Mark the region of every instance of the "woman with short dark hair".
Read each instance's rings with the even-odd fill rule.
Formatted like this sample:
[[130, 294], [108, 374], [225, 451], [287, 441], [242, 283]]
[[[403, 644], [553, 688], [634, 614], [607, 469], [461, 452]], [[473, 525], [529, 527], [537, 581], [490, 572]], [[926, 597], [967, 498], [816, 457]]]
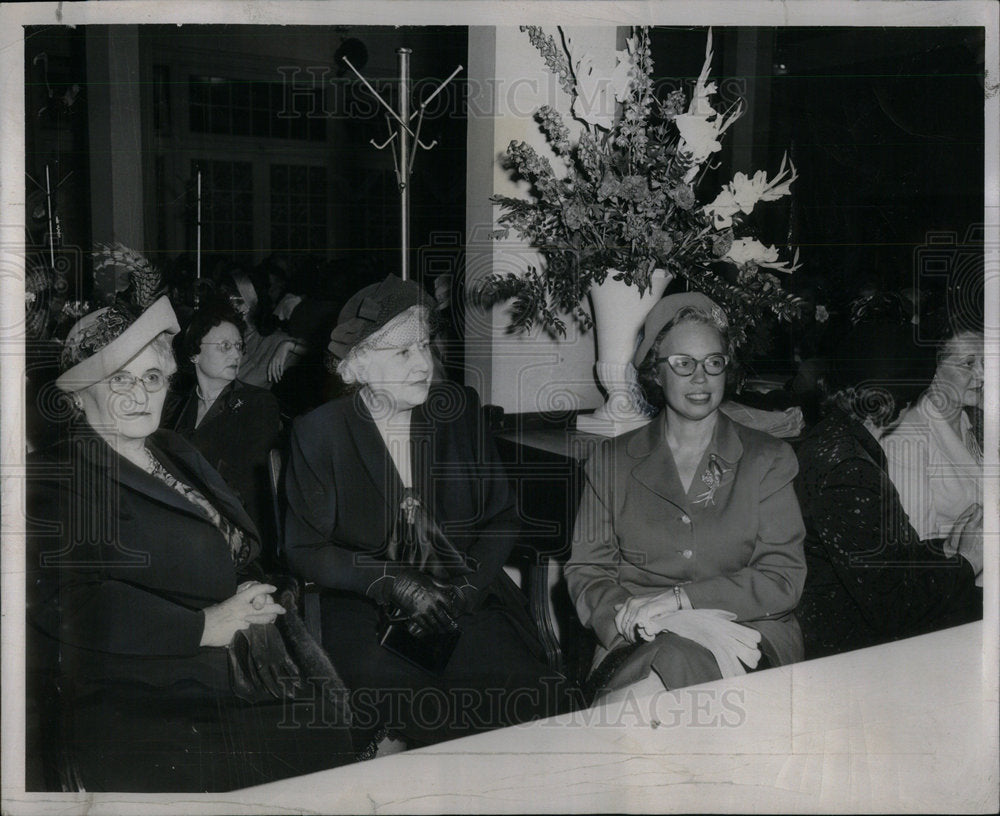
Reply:
[[276, 533], [268, 469], [269, 452], [280, 445], [281, 419], [278, 401], [269, 391], [243, 382], [238, 378], [244, 349], [242, 317], [224, 300], [213, 300], [206, 303], [194, 313], [182, 336], [180, 347], [184, 363], [192, 367], [197, 381], [195, 387], [187, 394], [174, 422], [174, 429], [194, 445], [237, 493], [258, 529], [264, 535], [268, 558], [272, 557]]

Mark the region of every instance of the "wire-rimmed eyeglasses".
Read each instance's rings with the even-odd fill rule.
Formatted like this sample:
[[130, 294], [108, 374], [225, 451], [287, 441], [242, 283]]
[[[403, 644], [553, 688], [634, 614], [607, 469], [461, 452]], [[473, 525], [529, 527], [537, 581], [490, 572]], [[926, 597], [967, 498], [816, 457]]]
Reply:
[[108, 384], [112, 392], [120, 394], [126, 394], [132, 391], [137, 382], [141, 382], [145, 391], [149, 393], [155, 393], [163, 389], [168, 381], [168, 377], [161, 371], [154, 369], [146, 372], [142, 376], [137, 377], [126, 371], [120, 371], [113, 374], [108, 378]]
[[708, 355], [703, 358], [699, 359], [683, 354], [675, 354], [654, 359], [656, 364], [667, 363], [674, 373], [682, 377], [688, 377], [694, 374], [699, 364], [703, 367], [704, 372], [710, 376], [717, 376], [722, 374], [728, 367], [730, 360], [729, 355], [718, 353]]
[[213, 342], [202, 341], [201, 346], [210, 345], [217, 346], [223, 354], [227, 354], [234, 349], [241, 354], [245, 353], [246, 345], [244, 341], [239, 341], [233, 342], [225, 340]]

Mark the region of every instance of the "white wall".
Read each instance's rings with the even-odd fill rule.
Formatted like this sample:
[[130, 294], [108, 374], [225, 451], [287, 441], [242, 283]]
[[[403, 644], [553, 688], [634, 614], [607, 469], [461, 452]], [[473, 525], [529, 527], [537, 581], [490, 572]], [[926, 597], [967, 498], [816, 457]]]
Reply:
[[[538, 265], [541, 257], [513, 235], [506, 241], [491, 241], [488, 236], [500, 211], [489, 203], [490, 195], [526, 196], [528, 184], [513, 182], [498, 161], [512, 139], [525, 140], [543, 155], [553, 157], [533, 117], [534, 110], [548, 103], [561, 112], [572, 129], [580, 127], [568, 117], [571, 99], [564, 93], [525, 34], [516, 27], [472, 27], [469, 33], [469, 77], [471, 84], [468, 119], [467, 254], [466, 276], [469, 289], [491, 272], [521, 271], [529, 264]], [[466, 318], [466, 382], [477, 388], [484, 402], [499, 405], [509, 412], [537, 412], [595, 408], [604, 402], [593, 374], [595, 351], [592, 331], [582, 334], [567, 316], [567, 337], [555, 341], [535, 327], [530, 334], [508, 334], [509, 307], [499, 306], [487, 312], [470, 306]], [[567, 28], [578, 49], [615, 47], [616, 27]], [[558, 37], [558, 31], [554, 28], [545, 32]]]

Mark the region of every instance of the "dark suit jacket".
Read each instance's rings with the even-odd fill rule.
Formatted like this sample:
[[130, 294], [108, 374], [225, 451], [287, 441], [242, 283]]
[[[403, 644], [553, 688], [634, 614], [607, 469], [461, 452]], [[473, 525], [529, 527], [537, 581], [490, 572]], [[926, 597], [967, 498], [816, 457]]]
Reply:
[[[81, 688], [117, 681], [145, 687], [229, 690], [226, 649], [199, 647], [204, 627], [203, 609], [235, 595], [238, 579], [227, 541], [202, 512], [172, 488], [118, 456], [99, 436], [83, 424], [69, 439], [28, 457], [29, 555], [28, 559], [29, 623], [57, 643], [63, 667]], [[259, 551], [254, 525], [231, 490], [196, 449], [171, 431], [158, 431], [146, 443], [164, 466], [182, 481], [198, 489], [227, 518], [250, 535], [254, 554]]]
[[189, 394], [173, 428], [192, 443], [237, 494], [254, 523], [265, 538], [263, 543], [267, 549], [272, 546], [275, 528], [268, 472], [268, 452], [280, 444], [281, 421], [278, 401], [269, 391], [235, 380], [221, 392], [199, 425], [195, 427], [198, 399], [194, 390]]
[[808, 576], [798, 614], [803, 629], [807, 658], [829, 655], [976, 620], [982, 617], [982, 590], [976, 587], [972, 567], [961, 557], [945, 558], [939, 541], [921, 541], [911, 525], [888, 474], [885, 454], [875, 438], [859, 423], [840, 411], [835, 411], [813, 428], [798, 448], [801, 469], [795, 485], [807, 527], [806, 549]]
[[[688, 491], [684, 491], [665, 437], [663, 414], [642, 428], [604, 443], [587, 463], [584, 490], [574, 532], [572, 555], [566, 567], [567, 586], [583, 623], [593, 629], [605, 650], [625, 643], [614, 624], [615, 606], [630, 597], [682, 585], [694, 608], [715, 608], [735, 612], [739, 622], [759, 630], [773, 651], [768, 657], [780, 664], [802, 659], [802, 636], [793, 614], [806, 576], [803, 548], [804, 527], [792, 485], [797, 468], [794, 451], [784, 442], [719, 415], [714, 435]], [[721, 476], [711, 490], [712, 472]]]
[[[358, 395], [331, 401], [295, 421], [285, 485], [287, 498], [286, 547], [289, 563], [296, 572], [326, 588], [364, 594], [374, 580], [397, 567], [385, 560], [384, 546], [397, 512], [403, 487], [371, 415]], [[456, 547], [476, 559], [478, 568], [468, 581], [481, 590], [506, 577], [501, 570], [516, 539], [518, 528], [513, 495], [474, 391], [449, 383], [434, 384], [425, 403], [412, 411], [411, 437], [414, 441], [414, 482], [428, 507], [433, 509], [435, 520]]]

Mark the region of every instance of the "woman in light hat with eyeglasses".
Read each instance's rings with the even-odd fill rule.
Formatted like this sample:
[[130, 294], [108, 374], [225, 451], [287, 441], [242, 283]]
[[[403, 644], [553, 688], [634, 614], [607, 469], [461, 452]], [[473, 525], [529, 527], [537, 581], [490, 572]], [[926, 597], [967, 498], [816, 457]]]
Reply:
[[792, 483], [798, 468], [791, 446], [767, 434], [738, 424], [719, 411], [731, 360], [727, 320], [721, 308], [701, 292], [663, 297], [649, 312], [634, 360], [647, 401], [663, 410], [648, 425], [603, 443], [586, 465], [586, 480], [574, 531], [572, 555], [565, 569], [569, 592], [583, 624], [593, 630], [599, 642], [588, 684], [590, 694], [611, 700], [628, 691], [653, 693], [740, 674], [748, 670], [802, 659], [802, 637], [793, 614], [805, 580], [804, 529]]
[[[289, 563], [300, 575], [322, 587], [323, 644], [351, 687], [359, 729], [364, 715], [373, 740], [382, 741], [385, 727], [409, 746], [420, 746], [522, 721], [555, 710], [555, 689], [542, 689], [545, 658], [523, 596], [502, 569], [520, 532], [514, 498], [474, 390], [436, 380], [429, 344], [431, 302], [418, 284], [391, 275], [353, 295], [342, 308], [329, 345], [339, 376], [356, 391], [320, 407], [294, 422], [286, 481], [288, 504], [285, 540]], [[408, 658], [384, 633], [391, 620], [408, 645]]]
[[[281, 678], [296, 678], [289, 657], [271, 641], [261, 651], [252, 645], [287, 609], [274, 601], [277, 586], [254, 579], [259, 535], [234, 493], [194, 447], [172, 432], [158, 430], [170, 376], [176, 368], [169, 340], [179, 328], [168, 298], [159, 296], [158, 276], [141, 256], [123, 249], [117, 261], [132, 273], [131, 295], [81, 318], [67, 335], [57, 385], [78, 412], [67, 436], [54, 447], [31, 455], [28, 466], [29, 564], [28, 646], [34, 657], [28, 692], [46, 714], [58, 701], [38, 696], [47, 672], [62, 691], [52, 733], [62, 762], [71, 757], [77, 774], [72, 783], [90, 791], [221, 791], [332, 767], [354, 759], [350, 735], [343, 721], [329, 727], [289, 727], [285, 702], [306, 685], [285, 688]], [[312, 718], [309, 700], [295, 700], [307, 722]], [[228, 647], [243, 644], [242, 656]]]
[[235, 491], [264, 539], [265, 561], [274, 555], [273, 544], [276, 534], [268, 470], [269, 452], [281, 443], [281, 416], [278, 400], [270, 391], [244, 382], [238, 377], [245, 348], [242, 317], [221, 297], [204, 303], [195, 311], [181, 336], [179, 355], [190, 364], [197, 382], [183, 401], [173, 423], [174, 429], [192, 443]]

